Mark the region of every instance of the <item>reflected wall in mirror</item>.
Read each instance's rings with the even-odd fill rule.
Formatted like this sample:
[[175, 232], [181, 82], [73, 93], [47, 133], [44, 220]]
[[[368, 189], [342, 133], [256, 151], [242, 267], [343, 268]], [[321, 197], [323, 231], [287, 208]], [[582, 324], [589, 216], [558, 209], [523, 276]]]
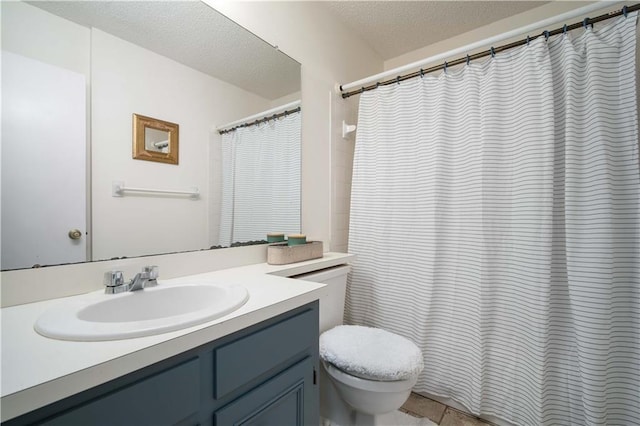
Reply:
[[133, 158], [139, 160], [152, 161], [171, 164], [179, 164], [179, 125], [177, 124], [137, 114], [133, 114]]
[[[220, 136], [215, 130], [218, 125], [265, 111], [300, 98], [300, 65], [272, 46], [259, 39], [202, 2], [88, 1], [1, 2], [3, 59], [6, 53], [56, 69], [73, 81], [74, 76], [84, 77], [84, 98], [76, 99], [76, 106], [82, 106], [72, 126], [86, 149], [66, 152], [58, 142], [52, 141], [48, 146], [55, 147], [52, 163], [66, 165], [71, 157], [81, 176], [91, 176], [89, 180], [61, 178], [66, 182], [74, 182], [87, 197], [76, 210], [87, 224], [53, 213], [62, 223], [52, 234], [65, 247], [34, 256], [33, 250], [22, 246], [22, 235], [2, 243], [2, 270], [72, 262], [206, 249], [219, 244], [222, 203], [222, 175], [223, 159]], [[131, 154], [131, 115], [133, 111], [148, 117], [170, 117], [171, 122], [180, 123], [180, 160], [178, 166], [162, 167], [147, 161], [135, 161]], [[165, 189], [200, 188], [200, 196], [196, 201], [172, 196], [146, 196], [112, 197], [112, 181], [124, 181], [132, 186]], [[29, 163], [20, 163], [30, 179], [40, 179], [48, 196], [38, 197], [38, 210], [49, 211], [49, 205], [59, 204], [60, 187], [53, 186], [58, 171], [45, 171]], [[2, 206], [7, 205], [4, 182], [20, 182], [21, 176], [9, 176], [5, 147], [9, 128], [4, 107], [8, 101], [3, 90]], [[49, 125], [49, 113], [24, 109], [21, 123]], [[53, 228], [50, 220], [41, 224], [31, 223], [36, 243], [45, 247], [40, 230], [44, 227]], [[24, 210], [15, 212], [18, 218], [27, 218], [34, 209], [31, 202], [14, 204]], [[72, 248], [82, 251], [80, 257], [50, 256], [54, 252], [64, 254]], [[70, 240], [69, 229], [79, 229], [84, 236], [79, 240]], [[20, 259], [11, 265], [4, 262], [7, 253], [19, 254]], [[54, 110], [58, 107], [41, 102], [40, 107]], [[5, 83], [5, 60], [2, 61], [2, 78]], [[4, 210], [2, 217], [3, 235], [6, 228]]]

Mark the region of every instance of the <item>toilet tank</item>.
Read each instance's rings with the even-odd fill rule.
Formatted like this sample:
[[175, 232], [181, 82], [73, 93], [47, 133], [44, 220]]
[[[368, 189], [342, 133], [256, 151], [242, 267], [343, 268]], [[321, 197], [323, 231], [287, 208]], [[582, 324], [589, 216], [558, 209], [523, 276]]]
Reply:
[[344, 309], [346, 292], [347, 276], [351, 269], [350, 265], [340, 265], [334, 267], [292, 277], [298, 279], [309, 281], [322, 283], [327, 285], [328, 295], [320, 298], [320, 311], [319, 315], [320, 329], [320, 333], [343, 323]]

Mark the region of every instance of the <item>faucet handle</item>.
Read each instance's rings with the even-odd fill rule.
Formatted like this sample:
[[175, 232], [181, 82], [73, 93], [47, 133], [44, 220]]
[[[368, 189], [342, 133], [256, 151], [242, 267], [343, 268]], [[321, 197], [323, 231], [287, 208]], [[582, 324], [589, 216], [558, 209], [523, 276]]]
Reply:
[[106, 287], [118, 287], [124, 285], [124, 279], [122, 271], [109, 271], [105, 273], [103, 282]]
[[154, 280], [158, 278], [159, 276], [159, 267], [155, 265], [150, 265], [152, 266], [145, 266], [143, 269], [143, 273], [148, 273], [147, 277], [150, 279]]
[[146, 279], [145, 283], [145, 287], [152, 287], [157, 286], [157, 279], [159, 275], [159, 270], [158, 266], [153, 265], [151, 266], [144, 266], [142, 274], [142, 278]]
[[105, 272], [103, 282], [105, 286], [105, 294], [116, 294], [124, 292], [128, 290], [128, 287], [124, 280], [123, 271], [113, 271]]

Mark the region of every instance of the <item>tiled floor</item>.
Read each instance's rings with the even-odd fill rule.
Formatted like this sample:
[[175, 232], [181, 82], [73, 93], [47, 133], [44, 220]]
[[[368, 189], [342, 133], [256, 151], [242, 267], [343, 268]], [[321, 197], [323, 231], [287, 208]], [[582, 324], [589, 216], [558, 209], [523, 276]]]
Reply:
[[473, 416], [467, 414], [448, 406], [414, 393], [412, 393], [407, 401], [400, 410], [412, 416], [420, 418], [427, 418], [441, 426], [493, 426], [493, 424]]

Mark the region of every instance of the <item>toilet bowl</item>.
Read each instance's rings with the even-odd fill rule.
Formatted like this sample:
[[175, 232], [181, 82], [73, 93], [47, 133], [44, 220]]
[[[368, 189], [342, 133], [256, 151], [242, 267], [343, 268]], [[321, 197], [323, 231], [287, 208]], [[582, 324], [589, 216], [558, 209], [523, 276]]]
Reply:
[[296, 277], [305, 280], [326, 283], [328, 294], [320, 299], [320, 355], [322, 367], [320, 371], [320, 413], [324, 423], [343, 426], [352, 425], [360, 426], [377, 424], [376, 420], [379, 416], [396, 410], [402, 406], [409, 396], [423, 367], [422, 354], [418, 347], [409, 340], [394, 333], [376, 328], [348, 325], [342, 325], [347, 277], [350, 266], [341, 266], [319, 272]]
[[413, 376], [409, 379], [387, 382], [362, 379], [348, 374], [329, 363], [323, 361], [322, 364], [332, 381], [338, 393], [343, 400], [357, 411], [363, 413], [371, 415], [378, 415], [387, 413], [398, 409], [406, 402], [417, 379], [417, 375]]

